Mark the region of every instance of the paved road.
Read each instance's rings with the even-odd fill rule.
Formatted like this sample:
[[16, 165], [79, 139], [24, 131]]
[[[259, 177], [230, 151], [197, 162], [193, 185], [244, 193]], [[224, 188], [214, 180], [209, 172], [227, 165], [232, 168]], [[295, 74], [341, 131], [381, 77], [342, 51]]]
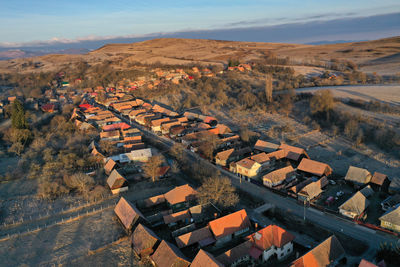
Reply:
[[[311, 222], [331, 231], [341, 233], [369, 244], [370, 248], [378, 249], [381, 243], [385, 242], [390, 243], [396, 243], [399, 239], [391, 235], [375, 231], [368, 228], [362, 227], [352, 222], [331, 214], [324, 213], [311, 208], [306, 208], [306, 219]], [[267, 189], [248, 182], [241, 182], [237, 176], [213, 164], [194, 153], [188, 150], [185, 150], [189, 159], [193, 161], [200, 161], [210, 168], [221, 172], [221, 174], [231, 179], [233, 185], [250, 194], [262, 199], [266, 202], [275, 205], [279, 208], [299, 217], [303, 219], [304, 213], [304, 207], [298, 204], [296, 200], [278, 195]], [[175, 142], [167, 138], [158, 136], [135, 122], [132, 122], [116, 113], [114, 113], [115, 115], [134, 127], [138, 128], [147, 136], [157, 140], [169, 147], [171, 147]]]

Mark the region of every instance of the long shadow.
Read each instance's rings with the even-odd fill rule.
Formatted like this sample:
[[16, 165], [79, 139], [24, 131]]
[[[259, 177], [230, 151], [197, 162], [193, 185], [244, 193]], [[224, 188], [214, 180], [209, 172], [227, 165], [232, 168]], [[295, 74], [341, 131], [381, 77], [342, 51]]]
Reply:
[[372, 100], [384, 103], [384, 104], [395, 105], [400, 105], [400, 103], [392, 101], [390, 102], [386, 101], [373, 97], [373, 96], [358, 92], [344, 89], [340, 89], [338, 88], [334, 90], [345, 92], [351, 95], [357, 96], [371, 100]]

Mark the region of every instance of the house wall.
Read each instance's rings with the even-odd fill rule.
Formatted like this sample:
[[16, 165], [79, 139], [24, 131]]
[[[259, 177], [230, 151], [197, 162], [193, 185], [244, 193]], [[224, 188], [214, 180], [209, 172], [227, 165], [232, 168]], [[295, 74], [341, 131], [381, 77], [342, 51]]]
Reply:
[[116, 189], [111, 190], [112, 194], [119, 194], [117, 193], [128, 191], [128, 186], [127, 186], [125, 187], [124, 187]]
[[264, 186], [269, 187], [273, 187], [279, 185], [283, 183], [283, 180], [276, 183], [273, 183], [269, 180], [263, 180], [263, 182]]
[[357, 215], [356, 213], [348, 211], [341, 209], [338, 211], [343, 215], [350, 218], [354, 219]]
[[246, 255], [238, 259], [233, 263], [229, 266], [234, 267], [235, 267], [239, 265], [241, 266], [245, 266], [242, 264], [246, 263], [246, 266], [254, 266], [254, 264], [251, 260], [249, 255]]
[[239, 165], [237, 165], [237, 173], [238, 173], [244, 176], [249, 177], [253, 177], [257, 176], [259, 172], [261, 169], [261, 165], [257, 163], [253, 165], [251, 169], [248, 169], [243, 167]]
[[277, 248], [274, 246], [272, 246], [269, 250], [265, 250], [263, 253], [263, 261], [268, 261], [270, 257], [274, 255], [275, 254], [277, 255], [277, 259], [280, 260], [284, 259], [285, 258], [291, 253], [293, 252], [293, 244], [294, 243], [290, 242], [286, 244], [281, 248]]
[[277, 250], [276, 251], [278, 260], [282, 260], [283, 259], [293, 251], [293, 244], [294, 243], [290, 242], [286, 244], [281, 248], [277, 248]]
[[400, 225], [393, 224], [390, 222], [381, 220], [381, 227], [391, 230], [398, 232], [400, 232]]

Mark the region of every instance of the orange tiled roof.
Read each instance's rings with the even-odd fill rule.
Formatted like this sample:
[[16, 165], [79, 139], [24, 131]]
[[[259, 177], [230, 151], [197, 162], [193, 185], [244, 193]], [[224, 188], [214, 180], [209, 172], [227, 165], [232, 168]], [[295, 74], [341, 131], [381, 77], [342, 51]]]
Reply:
[[218, 239], [219, 239], [226, 236], [243, 229], [247, 228], [251, 226], [250, 221], [245, 210], [243, 208], [242, 210], [235, 212], [220, 218], [214, 220], [210, 222], [209, 223], [210, 228], [217, 240]]
[[318, 176], [329, 175], [333, 172], [332, 171], [331, 167], [327, 164], [312, 160], [305, 158], [303, 158], [298, 166], [298, 170], [313, 174]]
[[255, 245], [262, 250], [267, 250], [272, 246], [274, 246], [278, 248], [281, 248], [288, 243], [294, 240], [295, 237], [284, 229], [276, 225], [270, 225], [252, 234], [247, 237], [248, 239], [252, 240]]
[[190, 200], [190, 199], [194, 198], [197, 193], [197, 191], [195, 190], [187, 184], [180, 186], [176, 187], [168, 192], [164, 194], [166, 200], [172, 205]]

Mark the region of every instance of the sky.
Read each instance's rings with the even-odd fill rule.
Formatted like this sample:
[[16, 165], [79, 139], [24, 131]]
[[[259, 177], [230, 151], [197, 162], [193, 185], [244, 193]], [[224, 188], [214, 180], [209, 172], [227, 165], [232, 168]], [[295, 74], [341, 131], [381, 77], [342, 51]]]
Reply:
[[62, 1], [48, 0], [0, 0], [0, 45], [14, 45], [22, 43], [30, 43], [38, 41], [48, 41], [71, 42], [113, 38], [118, 37], [138, 37], [150, 34], [240, 28], [248, 28], [305, 23], [373, 16], [400, 12], [400, 0], [337, 0], [333, 1], [321, 0], [229, 0], [187, 1], [149, 0], [96, 0], [66, 0]]

